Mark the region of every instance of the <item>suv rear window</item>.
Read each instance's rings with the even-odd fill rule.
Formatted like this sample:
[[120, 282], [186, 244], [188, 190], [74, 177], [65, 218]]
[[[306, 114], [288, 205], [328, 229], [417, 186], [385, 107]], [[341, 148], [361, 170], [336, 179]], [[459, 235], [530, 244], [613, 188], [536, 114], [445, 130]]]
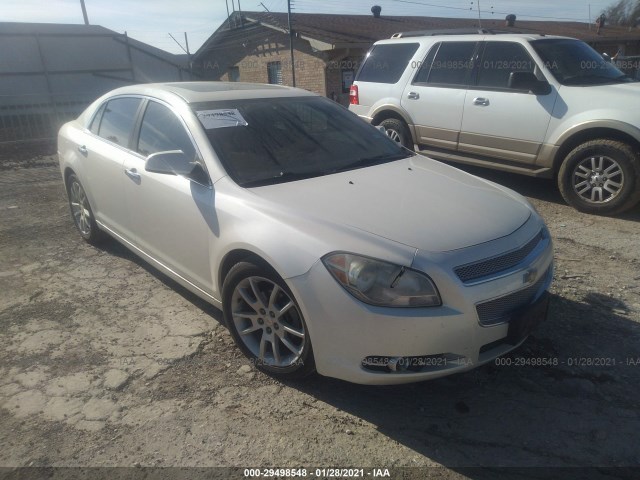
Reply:
[[376, 45], [367, 55], [363, 65], [356, 79], [358, 81], [382, 83], [393, 84], [399, 81], [409, 62], [419, 47], [419, 43], [401, 43], [399, 44], [390, 44]]

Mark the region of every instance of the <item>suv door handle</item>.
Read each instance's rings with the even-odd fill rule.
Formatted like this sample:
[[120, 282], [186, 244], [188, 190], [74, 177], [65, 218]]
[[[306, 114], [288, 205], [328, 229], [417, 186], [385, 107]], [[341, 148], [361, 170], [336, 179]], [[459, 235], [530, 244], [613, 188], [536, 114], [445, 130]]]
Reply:
[[416, 100], [420, 98], [419, 93], [415, 92], [409, 92], [407, 96], [408, 99], [412, 99]]
[[130, 168], [132, 169], [126, 169], [124, 170], [125, 174], [134, 180], [138, 180], [142, 177], [140, 175], [135, 168]]
[[88, 154], [88, 150], [86, 146], [84, 145], [80, 145], [82, 146], [78, 146], [77, 148], [80, 153], [85, 156]]
[[473, 99], [473, 103], [474, 105], [485, 106], [489, 106], [490, 104], [489, 99], [480, 97], [477, 97]]

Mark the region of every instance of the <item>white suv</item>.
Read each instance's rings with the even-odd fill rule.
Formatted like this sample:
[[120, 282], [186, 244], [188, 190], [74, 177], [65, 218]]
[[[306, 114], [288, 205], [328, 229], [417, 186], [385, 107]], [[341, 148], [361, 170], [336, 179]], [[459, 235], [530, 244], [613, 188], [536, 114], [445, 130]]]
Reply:
[[564, 199], [576, 209], [592, 213], [613, 214], [632, 208], [640, 201], [640, 83], [624, 74], [584, 42], [572, 38], [525, 34], [497, 34], [481, 31], [475, 34], [453, 34], [418, 32], [396, 34], [390, 39], [376, 42], [366, 57], [351, 89], [350, 110], [373, 124], [384, 126], [389, 135], [400, 143], [437, 159], [483, 166], [539, 177], [555, 177]]

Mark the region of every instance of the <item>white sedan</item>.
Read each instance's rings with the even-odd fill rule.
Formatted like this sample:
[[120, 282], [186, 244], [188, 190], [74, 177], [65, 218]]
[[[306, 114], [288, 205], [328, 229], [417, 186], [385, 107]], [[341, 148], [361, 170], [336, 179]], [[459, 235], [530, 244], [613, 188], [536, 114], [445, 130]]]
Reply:
[[300, 378], [314, 372], [358, 383], [389, 384], [424, 380], [470, 369], [518, 347], [546, 315], [552, 271], [552, 242], [542, 219], [524, 198], [508, 189], [404, 149], [374, 127], [328, 99], [300, 90], [277, 86], [234, 83], [206, 82], [140, 85], [117, 89], [96, 100], [79, 118], [62, 126], [58, 141], [60, 165], [74, 221], [82, 237], [91, 244], [112, 236], [177, 282], [223, 311], [225, 321], [240, 350], [261, 370], [282, 379]]

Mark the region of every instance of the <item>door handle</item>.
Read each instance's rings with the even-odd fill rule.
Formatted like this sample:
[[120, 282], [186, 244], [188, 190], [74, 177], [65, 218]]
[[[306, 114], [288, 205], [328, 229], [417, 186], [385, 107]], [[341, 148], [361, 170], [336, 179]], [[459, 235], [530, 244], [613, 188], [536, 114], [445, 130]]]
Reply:
[[485, 106], [489, 106], [490, 104], [489, 99], [480, 97], [476, 97], [475, 99], [474, 97], [473, 103], [474, 105]]
[[88, 154], [88, 150], [86, 146], [84, 145], [82, 145], [77, 147], [79, 152], [83, 155], [86, 156]]
[[134, 180], [138, 180], [142, 177], [140, 175], [135, 168], [130, 168], [132, 169], [125, 169], [124, 171], [126, 175]]
[[416, 100], [420, 98], [419, 93], [415, 92], [409, 92], [407, 96], [408, 99], [411, 99]]

